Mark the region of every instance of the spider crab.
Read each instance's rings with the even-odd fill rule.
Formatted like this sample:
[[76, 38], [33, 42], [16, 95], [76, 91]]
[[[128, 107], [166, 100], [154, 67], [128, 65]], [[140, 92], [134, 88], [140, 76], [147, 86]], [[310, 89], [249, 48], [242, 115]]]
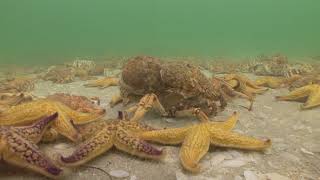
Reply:
[[[142, 116], [151, 108], [158, 110], [162, 116], [169, 117], [194, 116], [195, 110], [199, 108], [207, 115], [215, 115], [218, 111], [222, 109], [227, 105], [226, 101], [219, 91], [216, 91], [210, 80], [196, 67], [188, 63], [182, 62], [163, 62], [156, 58], [147, 56], [138, 56], [128, 60], [128, 62], [124, 65], [120, 82], [120, 94], [113, 97], [110, 103], [111, 107], [122, 101], [124, 105], [135, 99], [140, 99], [140, 102], [136, 105], [128, 109], [128, 112], [136, 112], [134, 118], [139, 118]], [[220, 106], [217, 106], [216, 102], [220, 101]]]

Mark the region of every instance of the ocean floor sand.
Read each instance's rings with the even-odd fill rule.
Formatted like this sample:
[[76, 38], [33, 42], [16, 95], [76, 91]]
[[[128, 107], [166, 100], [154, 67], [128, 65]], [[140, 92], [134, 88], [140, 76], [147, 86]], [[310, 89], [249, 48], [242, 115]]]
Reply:
[[[300, 103], [292, 102], [278, 102], [274, 100], [274, 96], [287, 93], [287, 89], [281, 89], [277, 90], [270, 90], [262, 95], [258, 95], [254, 104], [253, 111], [250, 112], [239, 106], [249, 104], [244, 100], [236, 99], [229, 103], [225, 110], [212, 119], [217, 121], [224, 120], [235, 111], [240, 112], [240, 119], [234, 131], [258, 137], [267, 137], [271, 139], [273, 144], [271, 148], [264, 152], [243, 151], [239, 150], [219, 148], [210, 148], [209, 152], [200, 163], [202, 170], [201, 174], [193, 175], [183, 170], [180, 164], [178, 155], [179, 151], [179, 146], [163, 146], [166, 150], [167, 154], [166, 158], [161, 162], [146, 160], [132, 156], [114, 149], [91, 161], [86, 165], [100, 168], [113, 175], [112, 179], [141, 180], [172, 180], [176, 179], [183, 180], [258, 180], [262, 179], [281, 180], [289, 179], [298, 180], [312, 180], [320, 178], [320, 108], [303, 111], [298, 110]], [[85, 88], [83, 85], [86, 81], [78, 81], [73, 83], [60, 85], [45, 81], [39, 81], [36, 85], [35, 89], [32, 93], [37, 96], [44, 96], [58, 92], [72, 93], [72, 94], [88, 96], [98, 96], [101, 100], [101, 104], [107, 111], [106, 119], [116, 117], [117, 111], [122, 109], [121, 104], [114, 108], [110, 108], [108, 104], [112, 95], [118, 92], [118, 87], [110, 87], [105, 89], [91, 88]], [[156, 112], [149, 112], [144, 119], [144, 122], [155, 127], [178, 127], [199, 122], [193, 118], [185, 119], [174, 119], [160, 118]], [[42, 176], [16, 167], [0, 165], [0, 179], [17, 180], [28, 180], [47, 179]], [[106, 174], [99, 170], [87, 167], [81, 167], [74, 169], [66, 169], [66, 174], [64, 179], [73, 180], [99, 179], [104, 180], [109, 178]], [[41, 148], [50, 155], [55, 157], [54, 153], [68, 154], [73, 150], [73, 144], [62, 139], [52, 144], [42, 144]]]

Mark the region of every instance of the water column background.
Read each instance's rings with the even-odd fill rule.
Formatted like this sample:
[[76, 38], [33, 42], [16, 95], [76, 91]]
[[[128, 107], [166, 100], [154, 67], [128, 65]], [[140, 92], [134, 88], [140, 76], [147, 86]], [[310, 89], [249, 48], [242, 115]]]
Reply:
[[215, 56], [241, 57], [279, 52], [286, 54], [291, 57], [312, 56], [320, 56], [320, 1], [316, 0], [221, 0], [139, 0], [132, 1], [112, 0], [0, 0], [0, 63], [32, 64], [60, 62], [77, 57], [84, 57], [129, 56], [139, 54], [147, 54], [157, 56], [196, 56], [200, 57]]

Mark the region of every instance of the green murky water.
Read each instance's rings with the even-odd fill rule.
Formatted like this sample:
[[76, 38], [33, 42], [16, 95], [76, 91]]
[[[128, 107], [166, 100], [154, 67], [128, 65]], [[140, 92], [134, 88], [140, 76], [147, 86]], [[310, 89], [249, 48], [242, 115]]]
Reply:
[[133, 1], [113, 0], [91, 0], [0, 0], [0, 62], [20, 63], [59, 62], [79, 56], [101, 58], [107, 56], [125, 56], [141, 54], [146, 54], [158, 56], [229, 56], [233, 57], [246, 56], [252, 56], [263, 53], [281, 52], [287, 55], [296, 57], [305, 56], [319, 56], [320, 52], [320, 1], [314, 0], [243, 0], [239, 1], [207, 0], [192, 1], [188, 0], [137, 0]]

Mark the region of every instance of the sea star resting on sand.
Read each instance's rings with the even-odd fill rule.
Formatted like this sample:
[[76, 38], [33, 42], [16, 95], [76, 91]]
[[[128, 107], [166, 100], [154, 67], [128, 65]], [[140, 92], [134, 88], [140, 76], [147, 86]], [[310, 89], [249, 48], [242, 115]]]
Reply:
[[206, 154], [209, 149], [210, 144], [215, 146], [235, 148], [250, 150], [263, 150], [271, 145], [271, 141], [268, 139], [261, 139], [261, 140], [251, 137], [238, 134], [230, 131], [234, 128], [239, 114], [235, 113], [225, 122], [214, 122], [210, 121], [204, 114], [199, 111], [194, 113], [198, 115], [198, 116], [202, 123], [186, 127], [157, 130], [150, 131], [141, 133], [139, 137], [145, 140], [149, 140], [163, 144], [182, 144], [180, 151], [180, 159], [182, 164], [184, 168], [192, 172], [196, 173], [200, 171], [200, 168], [198, 164], [202, 157]]
[[305, 86], [298, 88], [292, 91], [287, 95], [281, 96], [276, 96], [277, 101], [278, 100], [289, 101], [301, 101], [305, 102], [305, 103], [301, 105], [301, 109], [310, 109], [320, 105], [320, 85], [318, 84], [313, 84]]
[[53, 161], [43, 153], [42, 153], [36, 145], [41, 139], [41, 138], [48, 126], [54, 122], [53, 120], [57, 118], [58, 114], [59, 113], [55, 113], [47, 117], [43, 118], [37, 122], [29, 126], [17, 127], [4, 126], [0, 126], [0, 158], [6, 162], [14, 165], [32, 170], [42, 174], [48, 177], [55, 178], [59, 176], [62, 172], [62, 169], [55, 165]]
[[229, 84], [233, 87], [232, 88], [239, 92], [240, 92], [250, 97], [254, 97], [256, 93], [257, 94], [261, 94], [264, 93], [267, 89], [267, 88], [259, 86], [258, 86], [253, 82], [246, 77], [242, 75], [236, 74], [229, 74], [225, 76], [224, 75], [224, 80]]
[[255, 84], [258, 86], [262, 86], [271, 88], [275, 89], [277, 88], [284, 87], [288, 86], [297, 80], [301, 78], [301, 76], [299, 75], [294, 75], [292, 76], [287, 78], [285, 77], [280, 77], [268, 76], [260, 78], [255, 81]]
[[83, 113], [75, 111], [60, 102], [40, 99], [38, 100], [25, 103], [15, 106], [13, 106], [4, 111], [0, 113], [0, 125], [25, 125], [33, 123], [35, 120], [53, 113], [58, 111], [59, 116], [52, 126], [53, 129], [60, 134], [68, 138], [73, 141], [77, 141], [81, 140], [81, 136], [74, 127], [73, 123], [76, 124], [81, 124], [93, 121], [102, 116], [101, 114], [95, 114]]
[[100, 79], [91, 81], [83, 86], [90, 87], [100, 87], [101, 89], [106, 88], [110, 86], [118, 86], [119, 84], [119, 79], [115, 77], [107, 77]]
[[109, 121], [102, 120], [100, 121], [91, 123], [82, 127], [80, 125], [79, 130], [87, 140], [79, 145], [76, 149], [70, 156], [66, 157], [61, 156], [60, 160], [63, 165], [68, 166], [77, 166], [85, 163], [109, 150], [110, 148], [114, 146], [118, 149], [127, 153], [141, 157], [155, 159], [161, 159], [163, 156], [163, 151], [156, 148], [144, 141], [139, 138], [138, 134], [144, 131], [153, 130], [153, 128], [147, 126], [142, 124], [137, 121], [129, 120], [120, 113], [119, 117], [120, 119]]

